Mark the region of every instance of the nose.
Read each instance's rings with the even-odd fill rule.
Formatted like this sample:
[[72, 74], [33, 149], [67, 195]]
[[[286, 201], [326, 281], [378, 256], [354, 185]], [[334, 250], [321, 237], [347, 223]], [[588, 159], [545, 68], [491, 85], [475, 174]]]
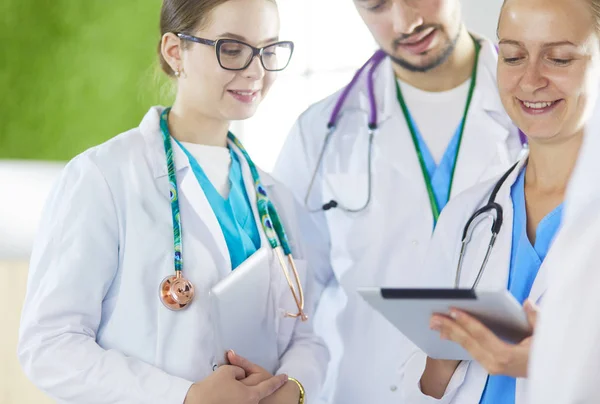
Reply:
[[526, 66], [522, 76], [519, 83], [521, 88], [523, 92], [531, 94], [538, 90], [547, 86], [548, 85], [548, 81], [541, 70], [540, 64], [536, 60], [531, 60]]
[[259, 58], [259, 56], [255, 56], [252, 60], [250, 64], [243, 72], [244, 77], [255, 80], [259, 80], [263, 78], [265, 74], [265, 71]]
[[394, 32], [398, 34], [411, 34], [416, 28], [424, 23], [424, 21], [415, 3], [409, 0], [394, 0], [390, 11], [392, 18]]

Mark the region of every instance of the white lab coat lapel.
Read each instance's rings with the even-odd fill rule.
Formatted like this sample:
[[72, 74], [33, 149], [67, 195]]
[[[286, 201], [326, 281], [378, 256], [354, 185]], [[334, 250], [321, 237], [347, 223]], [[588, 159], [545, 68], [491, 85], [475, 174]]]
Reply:
[[[526, 156], [518, 162], [517, 167], [513, 170], [500, 189], [495, 200], [503, 207], [503, 224], [491, 254], [487, 265], [484, 270], [483, 274], [477, 289], [492, 290], [506, 289], [508, 282], [512, 245], [512, 236], [514, 212], [511, 195], [511, 189], [526, 161]], [[461, 281], [461, 286], [466, 287], [470, 287], [475, 280], [482, 262], [481, 260], [488, 245], [490, 238], [489, 227], [486, 227], [485, 236], [478, 237], [477, 246], [478, 252], [476, 262], [470, 261], [471, 265], [463, 268], [469, 270], [469, 282], [467, 286]], [[481, 205], [477, 205], [477, 209], [486, 203], [492, 190], [498, 181], [494, 181], [491, 186], [483, 196]]]
[[496, 89], [497, 85], [493, 72], [496, 68], [497, 56], [492, 44], [486, 41], [481, 44], [475, 90], [467, 116], [455, 172], [451, 196], [454, 196], [478, 182], [502, 173], [502, 169], [512, 162], [510, 156], [507, 145], [508, 129], [494, 118], [504, 114], [502, 104]]
[[[182, 239], [185, 239], [186, 226], [195, 226], [195, 220], [201, 221], [207, 228], [207, 240], [212, 238], [217, 248], [217, 254], [214, 258], [221, 273], [226, 276], [231, 270], [231, 263], [225, 239], [215, 214], [192, 170], [187, 156], [175, 141], [171, 141], [176, 169], [179, 195], [180, 210], [184, 212], [185, 204], [189, 204], [192, 211], [196, 213], [196, 218], [182, 218]], [[162, 136], [159, 125], [158, 115], [163, 111], [160, 109], [155, 117], [148, 114], [140, 127], [148, 146], [149, 160], [152, 167], [156, 181], [168, 176], [168, 171]], [[169, 199], [169, 190], [165, 188], [162, 194]]]

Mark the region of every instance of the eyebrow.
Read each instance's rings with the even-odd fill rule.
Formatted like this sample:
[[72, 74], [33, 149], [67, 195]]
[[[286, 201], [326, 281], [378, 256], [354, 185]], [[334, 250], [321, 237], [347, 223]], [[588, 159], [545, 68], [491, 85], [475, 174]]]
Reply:
[[[569, 41], [559, 41], [555, 42], [544, 43], [541, 48], [547, 48], [559, 46], [571, 46], [576, 47], [578, 46]], [[517, 46], [524, 47], [523, 43], [518, 41], [506, 39], [503, 39], [499, 41], [499, 45], [500, 45], [504, 44]]]
[[[228, 32], [226, 32], [218, 36], [221, 37], [225, 37], [242, 41], [246, 42], [249, 40], [243, 36], [236, 34]], [[274, 37], [267, 39], [264, 41], [261, 42], [267, 44], [270, 43], [275, 42], [279, 40], [279, 37]]]

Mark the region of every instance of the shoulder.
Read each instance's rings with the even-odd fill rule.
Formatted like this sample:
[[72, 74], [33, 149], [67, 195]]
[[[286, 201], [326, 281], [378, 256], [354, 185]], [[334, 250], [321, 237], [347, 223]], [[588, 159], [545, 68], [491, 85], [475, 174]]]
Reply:
[[152, 166], [148, 152], [147, 137], [143, 132], [141, 126], [122, 133], [103, 143], [88, 149], [73, 158], [65, 165], [53, 186], [45, 202], [45, 211], [52, 217], [70, 217], [75, 214], [84, 217], [93, 217], [99, 221], [119, 215], [119, 209], [125, 196], [143, 185], [149, 183], [152, 177]]
[[159, 132], [159, 121], [160, 107], [153, 107], [147, 113], [138, 127], [133, 128], [117, 135], [103, 143], [90, 148], [76, 156], [65, 166], [64, 173], [68, 175], [91, 175], [92, 172], [96, 172], [107, 178], [113, 177], [120, 178], [127, 173], [131, 173], [130, 167], [142, 168], [149, 166], [144, 163], [147, 159], [148, 151], [151, 147], [150, 143], [160, 142], [159, 138], [154, 139], [150, 136]]

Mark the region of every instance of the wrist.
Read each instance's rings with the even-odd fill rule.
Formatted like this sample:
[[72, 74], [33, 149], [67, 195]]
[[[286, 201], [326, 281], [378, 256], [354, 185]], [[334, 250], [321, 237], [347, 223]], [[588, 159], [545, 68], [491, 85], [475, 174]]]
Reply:
[[420, 389], [423, 394], [440, 400], [444, 395], [448, 385], [461, 361], [447, 360], [438, 360], [427, 357], [425, 369], [420, 380]]
[[196, 404], [200, 401], [199, 400], [202, 395], [200, 391], [202, 387], [197, 383], [193, 383], [190, 387], [185, 397], [183, 404]]
[[295, 392], [296, 392], [298, 399], [297, 403], [300, 404], [305, 404], [305, 391], [303, 386], [297, 379], [290, 377], [288, 377], [288, 384], [294, 385], [293, 386]]

